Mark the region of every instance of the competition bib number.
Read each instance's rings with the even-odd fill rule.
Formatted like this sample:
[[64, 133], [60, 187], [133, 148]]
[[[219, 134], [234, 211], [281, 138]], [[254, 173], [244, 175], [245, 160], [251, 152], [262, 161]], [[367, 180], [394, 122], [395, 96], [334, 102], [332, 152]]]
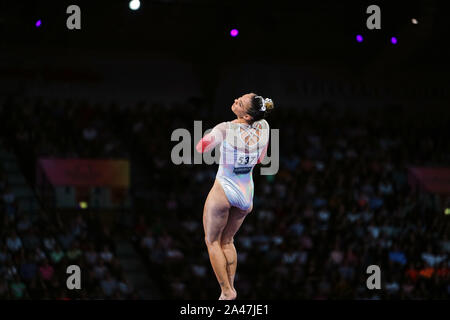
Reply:
[[258, 154], [256, 153], [252, 153], [248, 154], [244, 153], [238, 153], [235, 164], [234, 163], [234, 168], [233, 172], [236, 174], [245, 174], [249, 173], [256, 164], [258, 158]]

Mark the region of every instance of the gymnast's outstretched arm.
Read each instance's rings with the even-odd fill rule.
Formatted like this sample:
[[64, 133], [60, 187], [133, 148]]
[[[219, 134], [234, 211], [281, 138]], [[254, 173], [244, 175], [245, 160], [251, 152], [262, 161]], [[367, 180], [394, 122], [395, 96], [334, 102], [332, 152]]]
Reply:
[[196, 147], [197, 152], [201, 153], [208, 152], [211, 150], [225, 139], [226, 129], [227, 127], [226, 122], [222, 122], [214, 127], [211, 132], [205, 135], [198, 143]]

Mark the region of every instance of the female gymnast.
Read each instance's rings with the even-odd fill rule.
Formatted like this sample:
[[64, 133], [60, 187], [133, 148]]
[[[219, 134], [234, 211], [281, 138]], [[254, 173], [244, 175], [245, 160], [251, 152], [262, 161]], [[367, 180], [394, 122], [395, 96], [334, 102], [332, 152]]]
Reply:
[[261, 97], [253, 93], [249, 93], [235, 99], [231, 109], [237, 118], [232, 121], [220, 123], [208, 134], [203, 137], [196, 146], [197, 152], [208, 152], [219, 144], [221, 153], [219, 167], [214, 184], [207, 197], [203, 214], [203, 221], [206, 243], [212, 267], [221, 288], [221, 294], [219, 300], [233, 300], [238, 296], [234, 286], [234, 281], [237, 265], [237, 255], [233, 239], [248, 213], [252, 211], [253, 205], [254, 186], [252, 175], [254, 166], [262, 161], [266, 154], [269, 140], [269, 123], [264, 119], [273, 108], [274, 104], [271, 99]]

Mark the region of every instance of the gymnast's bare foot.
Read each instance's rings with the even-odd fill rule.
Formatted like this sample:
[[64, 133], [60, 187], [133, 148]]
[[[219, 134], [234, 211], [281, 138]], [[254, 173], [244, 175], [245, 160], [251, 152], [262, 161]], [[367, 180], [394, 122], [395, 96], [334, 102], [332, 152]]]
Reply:
[[237, 294], [236, 290], [232, 289], [234, 290], [226, 291], [222, 292], [221, 296], [220, 296], [219, 300], [235, 300], [237, 298]]

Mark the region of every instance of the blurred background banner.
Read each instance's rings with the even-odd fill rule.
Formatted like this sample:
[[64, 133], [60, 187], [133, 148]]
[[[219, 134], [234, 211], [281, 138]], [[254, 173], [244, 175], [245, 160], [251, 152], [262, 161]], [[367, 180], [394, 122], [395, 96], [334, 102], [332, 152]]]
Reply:
[[109, 160], [75, 159], [39, 159], [38, 166], [38, 170], [42, 170], [50, 183], [54, 186], [105, 186], [121, 188], [128, 188], [130, 183], [129, 171], [129, 161], [125, 160]]
[[435, 168], [417, 167], [409, 168], [409, 182], [412, 188], [418, 188], [424, 191], [434, 193], [442, 194], [446, 195], [450, 195], [450, 168], [448, 167]]
[[76, 209], [99, 208], [106, 209], [121, 208], [129, 206], [127, 195], [130, 184], [130, 169], [129, 160], [83, 159], [51, 159], [41, 158], [37, 161], [36, 180], [36, 185], [39, 187], [37, 193], [45, 206], [61, 209]]

